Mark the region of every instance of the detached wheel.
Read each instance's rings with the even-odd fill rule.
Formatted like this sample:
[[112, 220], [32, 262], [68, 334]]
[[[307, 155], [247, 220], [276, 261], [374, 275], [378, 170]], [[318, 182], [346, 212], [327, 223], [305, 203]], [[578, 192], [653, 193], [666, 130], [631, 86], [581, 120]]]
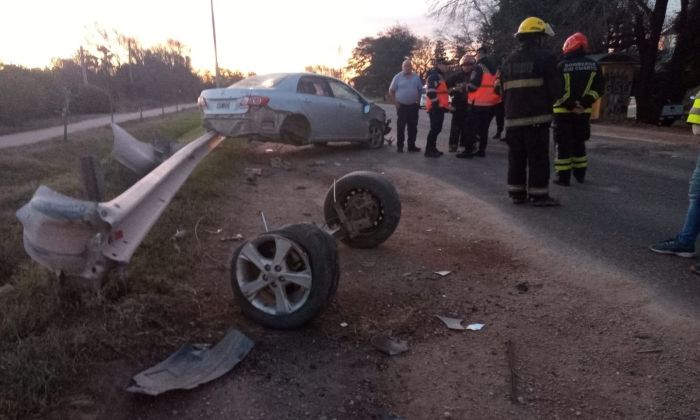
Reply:
[[319, 314], [334, 294], [338, 284], [339, 268], [336, 241], [320, 228], [310, 224], [297, 224], [263, 234], [241, 245], [233, 254], [231, 265], [231, 281], [235, 299], [246, 316], [265, 327], [281, 329], [291, 329], [301, 327]]
[[398, 193], [388, 179], [376, 173], [367, 171], [357, 171], [348, 174], [336, 181], [335, 190], [335, 198], [344, 213], [347, 223], [353, 226], [344, 226], [335, 209], [333, 186], [329, 189], [324, 201], [324, 214], [326, 222], [330, 228], [340, 227], [346, 232], [341, 241], [352, 247], [359, 248], [375, 248], [390, 237], [398, 225], [401, 214], [401, 205]]
[[369, 140], [366, 144], [366, 147], [370, 149], [378, 149], [382, 147], [385, 141], [384, 136], [384, 131], [383, 126], [380, 122], [376, 121], [371, 121], [369, 128]]

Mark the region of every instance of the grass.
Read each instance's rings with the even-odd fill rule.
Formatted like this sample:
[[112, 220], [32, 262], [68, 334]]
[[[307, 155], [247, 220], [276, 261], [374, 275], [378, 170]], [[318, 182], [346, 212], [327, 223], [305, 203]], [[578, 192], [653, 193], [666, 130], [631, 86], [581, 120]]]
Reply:
[[[125, 190], [137, 179], [110, 158], [111, 134], [110, 129], [97, 129], [75, 134], [68, 142], [52, 141], [3, 151], [0, 160], [3, 176], [0, 180], [0, 286], [9, 282], [15, 290], [0, 298], [0, 419], [35, 416], [55, 409], [76, 376], [87, 377], [96, 364], [124, 357], [128, 354], [134, 357], [166, 349], [171, 351], [187, 332], [188, 322], [201, 314], [198, 291], [184, 280], [195, 276], [202, 256], [194, 241], [182, 241], [179, 256], [170, 239], [177, 229], [192, 228], [201, 217], [215, 217], [211, 204], [241, 171], [235, 160], [241, 148], [234, 142], [225, 142], [201, 163], [163, 214], [137, 251], [129, 267], [129, 285], [125, 290], [111, 281], [98, 293], [77, 300], [63, 299], [54, 276], [28, 258], [22, 247], [22, 227], [13, 213], [29, 200], [38, 186], [44, 184], [57, 191], [73, 197], [82, 197], [77, 163], [80, 156], [91, 154], [98, 158], [105, 174], [106, 200]], [[128, 124], [123, 127], [140, 140], [148, 141], [158, 133], [185, 142], [202, 134], [198, 115], [192, 111]]]

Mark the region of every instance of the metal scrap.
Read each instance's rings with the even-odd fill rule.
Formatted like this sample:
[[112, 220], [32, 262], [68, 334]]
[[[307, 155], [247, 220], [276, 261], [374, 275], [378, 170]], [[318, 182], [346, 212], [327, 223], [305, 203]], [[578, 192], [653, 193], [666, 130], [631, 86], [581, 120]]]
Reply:
[[449, 329], [456, 330], [465, 330], [478, 331], [482, 329], [486, 324], [474, 323], [470, 324], [466, 326], [466, 327], [462, 325], [463, 320], [454, 318], [447, 317], [436, 315], [436, 317], [440, 319]]
[[246, 357], [255, 344], [238, 330], [231, 329], [219, 343], [212, 347], [188, 344], [182, 347], [165, 360], [133, 377], [126, 391], [155, 396], [171, 390], [182, 389], [191, 389], [220, 377], [229, 371], [237, 364]]

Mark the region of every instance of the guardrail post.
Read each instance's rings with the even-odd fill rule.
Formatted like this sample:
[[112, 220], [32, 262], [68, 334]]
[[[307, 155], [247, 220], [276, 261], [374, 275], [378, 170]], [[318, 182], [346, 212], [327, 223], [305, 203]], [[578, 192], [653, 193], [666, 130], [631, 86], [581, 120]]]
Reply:
[[80, 170], [84, 191], [88, 200], [98, 202], [102, 201], [104, 189], [104, 177], [98, 161], [94, 156], [84, 156], [80, 158]]

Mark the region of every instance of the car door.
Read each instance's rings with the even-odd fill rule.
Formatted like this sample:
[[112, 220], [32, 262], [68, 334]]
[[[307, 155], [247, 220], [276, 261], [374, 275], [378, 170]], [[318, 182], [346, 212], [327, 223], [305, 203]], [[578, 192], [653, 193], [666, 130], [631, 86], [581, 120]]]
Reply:
[[335, 137], [339, 139], [350, 140], [367, 139], [369, 136], [369, 124], [367, 116], [363, 112], [365, 103], [357, 93], [351, 88], [338, 80], [328, 79], [329, 86], [337, 102], [337, 111], [336, 123], [333, 128]]
[[333, 134], [335, 130], [333, 126], [336, 118], [337, 110], [336, 100], [333, 96], [330, 88], [325, 78], [314, 76], [302, 76], [299, 80], [297, 87], [297, 93], [301, 102], [301, 108], [309, 121], [311, 129], [311, 133], [310, 137], [311, 141], [316, 140], [330, 140], [335, 138]]

